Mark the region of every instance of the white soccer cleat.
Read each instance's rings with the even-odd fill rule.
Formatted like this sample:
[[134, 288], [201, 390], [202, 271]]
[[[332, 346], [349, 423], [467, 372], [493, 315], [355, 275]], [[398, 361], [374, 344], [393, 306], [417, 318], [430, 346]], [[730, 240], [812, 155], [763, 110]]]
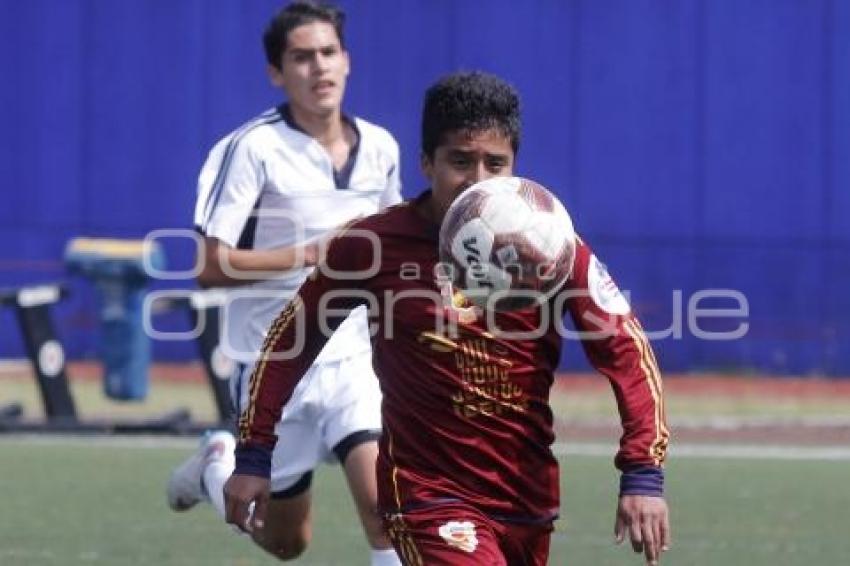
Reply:
[[167, 498], [169, 507], [173, 510], [179, 512], [185, 511], [193, 507], [199, 502], [208, 498], [203, 488], [202, 481], [203, 472], [209, 464], [215, 461], [232, 460], [236, 443], [233, 435], [226, 431], [213, 431], [205, 434], [200, 443], [199, 448], [173, 471], [169, 479], [167, 487]]

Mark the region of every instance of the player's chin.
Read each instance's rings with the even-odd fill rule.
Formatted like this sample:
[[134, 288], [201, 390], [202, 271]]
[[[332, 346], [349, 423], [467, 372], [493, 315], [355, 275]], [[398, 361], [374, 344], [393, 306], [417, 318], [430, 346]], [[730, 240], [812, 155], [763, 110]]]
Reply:
[[314, 96], [313, 105], [315, 109], [318, 113], [335, 111], [341, 104], [342, 98], [341, 93], [335, 92], [326, 92], [324, 93], [318, 93]]

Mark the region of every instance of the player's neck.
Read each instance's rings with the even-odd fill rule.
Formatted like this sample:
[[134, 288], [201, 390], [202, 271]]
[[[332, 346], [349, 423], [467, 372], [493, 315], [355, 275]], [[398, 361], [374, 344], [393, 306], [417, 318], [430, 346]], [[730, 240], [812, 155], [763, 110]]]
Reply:
[[345, 164], [352, 148], [356, 142], [356, 132], [342, 117], [341, 111], [338, 109], [326, 115], [319, 115], [300, 111], [292, 105], [290, 109], [293, 119], [299, 128], [315, 139], [326, 151], [332, 163], [334, 170], [339, 171]]
[[416, 202], [415, 209], [419, 216], [423, 218], [430, 223], [438, 225], [441, 223], [442, 218], [437, 210], [437, 206], [432, 194], [429, 194], [428, 196]]
[[303, 111], [294, 105], [290, 105], [290, 111], [293, 119], [299, 128], [315, 139], [322, 145], [326, 147], [334, 145], [340, 141], [345, 139], [346, 135], [344, 123], [340, 108], [328, 114], [317, 114]]

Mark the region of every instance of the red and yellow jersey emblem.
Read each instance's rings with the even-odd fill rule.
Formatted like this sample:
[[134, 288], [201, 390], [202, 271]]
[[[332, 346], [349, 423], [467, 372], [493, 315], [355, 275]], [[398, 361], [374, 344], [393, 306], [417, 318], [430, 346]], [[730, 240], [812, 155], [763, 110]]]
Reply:
[[450, 280], [439, 280], [437, 281], [443, 301], [444, 310], [447, 316], [450, 320], [465, 324], [472, 323], [480, 316], [481, 312], [480, 308], [472, 304], [467, 297], [465, 297], [461, 291], [455, 289]]
[[468, 553], [474, 552], [478, 545], [478, 541], [475, 526], [471, 521], [451, 521], [440, 526], [438, 530], [439, 534], [448, 545]]

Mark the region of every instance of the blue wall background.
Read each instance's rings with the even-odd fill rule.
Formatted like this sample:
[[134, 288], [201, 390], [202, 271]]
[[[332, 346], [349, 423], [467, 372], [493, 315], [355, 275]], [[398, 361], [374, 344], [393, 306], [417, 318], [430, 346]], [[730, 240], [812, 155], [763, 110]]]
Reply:
[[[629, 0], [541, 1], [364, 0], [341, 2], [349, 13], [348, 42], [354, 63], [347, 100], [349, 110], [388, 127], [402, 144], [406, 196], [416, 195], [424, 185], [417, 168], [418, 122], [422, 92], [436, 77], [459, 68], [478, 68], [501, 74], [523, 94], [525, 131], [517, 172], [543, 182], [562, 196], [580, 229], [631, 295], [648, 331], [667, 329], [674, 318], [673, 290], [680, 289], [685, 299], [706, 287], [738, 289], [748, 297], [750, 332], [741, 341], [711, 342], [691, 337], [655, 341], [667, 370], [735, 369], [777, 373], [850, 375], [850, 106], [850, 2], [835, 0]], [[66, 275], [60, 260], [66, 240], [77, 235], [139, 237], [156, 228], [190, 227], [197, 171], [212, 143], [234, 127], [280, 100], [266, 80], [259, 35], [279, 2], [267, 0], [3, 0], [0, 4], [0, 128], [4, 142], [0, 162], [0, 285], [68, 279], [74, 295], [57, 310], [57, 326], [73, 357], [96, 352], [96, 318], [90, 286]], [[9, 310], [0, 313], [0, 356], [22, 356], [22, 344]], [[154, 352], [161, 360], [193, 357], [194, 344], [158, 344]], [[189, 267], [192, 248], [174, 240], [167, 247], [172, 268]], [[569, 344], [564, 367], [584, 368], [577, 346]], [[179, 327], [180, 319], [166, 320], [162, 324]]]

